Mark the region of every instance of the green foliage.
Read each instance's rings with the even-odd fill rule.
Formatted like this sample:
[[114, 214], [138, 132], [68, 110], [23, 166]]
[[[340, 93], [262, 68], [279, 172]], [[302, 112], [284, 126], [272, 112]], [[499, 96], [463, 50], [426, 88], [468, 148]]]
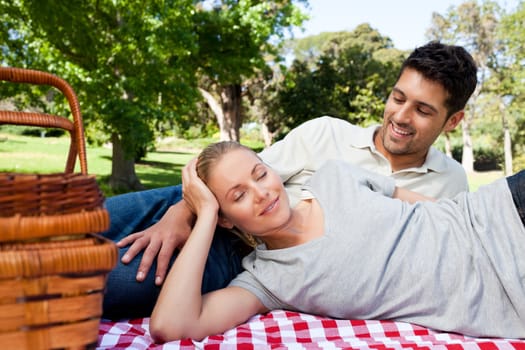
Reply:
[[199, 53], [196, 57], [200, 70], [211, 80], [225, 85], [241, 83], [243, 79], [253, 76], [258, 70], [266, 69], [267, 63], [265, 59], [266, 55], [277, 55], [279, 46], [274, 46], [270, 41], [274, 36], [278, 38], [282, 37], [284, 28], [299, 24], [306, 18], [290, 0], [268, 1], [232, 0], [213, 1], [213, 9], [208, 11], [196, 11], [194, 18], [196, 35], [198, 39]]
[[[155, 137], [178, 124], [179, 129], [194, 120], [196, 103], [201, 97], [196, 87], [203, 77], [219, 88], [229, 84], [241, 84], [245, 79], [266, 68], [266, 56], [277, 53], [277, 44], [285, 28], [300, 24], [305, 17], [295, 4], [306, 0], [276, 0], [272, 1], [244, 0], [203, 1], [187, 0], [115, 1], [109, 0], [64, 1], [0, 0], [0, 49], [2, 64], [44, 70], [62, 77], [72, 85], [79, 97], [89, 140], [101, 144], [110, 141], [120, 143], [114, 150], [123, 150], [127, 159], [140, 158], [151, 145]], [[24, 98], [20, 105], [46, 107], [49, 101], [42, 104], [38, 98]], [[31, 96], [18, 90], [14, 90], [2, 96]], [[202, 129], [209, 133], [209, 126]]]
[[10, 17], [14, 25], [1, 35], [8, 38], [4, 43], [4, 51], [13, 56], [3, 57], [6, 64], [27, 66], [52, 72], [62, 77], [72, 84], [81, 101], [86, 124], [99, 120], [105, 134], [116, 133], [120, 135], [125, 149], [130, 155], [150, 141], [152, 137], [152, 122], [157, 119], [168, 118], [185, 110], [196, 97], [194, 73], [196, 68], [190, 58], [197, 48], [193, 32], [192, 13], [194, 9], [192, 1], [108, 1], [61, 2], [49, 1], [29, 1], [19, 0], [16, 7], [2, 1], [1, 6], [2, 12]]
[[[486, 137], [485, 142], [476, 142], [473, 150], [474, 156], [474, 170], [478, 171], [501, 170], [503, 165], [504, 160], [503, 147], [497, 147], [498, 143], [497, 141]], [[452, 149], [452, 154], [453, 158], [461, 162], [463, 149], [463, 145], [458, 142], [454, 142]]]
[[525, 169], [525, 154], [522, 150], [517, 156], [513, 158], [513, 172], [518, 172]]
[[325, 33], [321, 34], [322, 41], [310, 39], [308, 41], [319, 45], [319, 56], [311, 55], [303, 60], [297, 58], [285, 73], [282, 81], [277, 88], [275, 108], [271, 110], [268, 125], [271, 131], [283, 133], [309, 119], [323, 115], [330, 115], [348, 120], [353, 123], [364, 125], [377, 122], [382, 118], [383, 108], [391, 88], [395, 82], [403, 56], [398, 50], [392, 49], [390, 39], [381, 36], [378, 32], [366, 25], [360, 25], [353, 32]]
[[[246, 114], [241, 112], [243, 91], [249, 89], [251, 84], [262, 76], [267, 78], [271, 73], [270, 65], [282, 60], [279, 49], [284, 35], [284, 30], [301, 24], [306, 17], [295, 4], [307, 2], [303, 0], [287, 0], [271, 1], [249, 0], [240, 1], [234, 0], [221, 0], [207, 3], [212, 8], [206, 11], [198, 11], [195, 16], [199, 50], [199, 54], [195, 58], [199, 67], [199, 87], [208, 92], [207, 99], [214, 98], [221, 110], [224, 121], [221, 125], [221, 135], [236, 139]], [[203, 114], [208, 114], [208, 120], [215, 117], [200, 108], [198, 114], [188, 113], [186, 123], [178, 123], [179, 127], [184, 124], [193, 124], [202, 122]]]
[[[478, 87], [470, 100], [465, 116], [463, 132], [472, 134], [475, 162], [474, 167], [484, 159], [493, 159], [502, 164], [504, 124], [510, 131], [514, 150], [516, 143], [524, 142], [519, 136], [519, 116], [522, 112], [516, 113], [517, 110], [523, 110], [523, 106], [519, 102], [523, 93], [523, 83], [525, 76], [523, 64], [523, 44], [525, 9], [523, 2], [519, 4], [515, 12], [507, 14], [496, 1], [490, 0], [482, 1], [466, 1], [456, 7], [451, 7], [445, 15], [433, 14], [431, 27], [427, 33], [428, 38], [464, 46], [473, 56], [479, 68], [478, 79]], [[484, 148], [487, 143], [486, 135], [495, 141], [488, 144], [497, 151]]]
[[[0, 134], [0, 171], [10, 171], [24, 173], [34, 173], [45, 174], [64, 171], [67, 153], [70, 141], [69, 137], [48, 137], [44, 138], [23, 136], [12, 134], [10, 128], [0, 127]], [[157, 188], [181, 183], [180, 170], [205, 145], [213, 141], [209, 139], [189, 143], [180, 139], [174, 148], [159, 143], [158, 147], [165, 147], [159, 151], [151, 152], [136, 165], [137, 174], [146, 188]], [[111, 172], [111, 149], [107, 147], [99, 147], [87, 146], [88, 169], [90, 174], [96, 175], [98, 183], [107, 197], [127, 190], [116, 191], [105, 185]]]
[[359, 24], [352, 32], [345, 31], [337, 32], [325, 32], [300, 39], [287, 42], [286, 47], [292, 51], [296, 60], [303, 62], [307, 62], [315, 64], [319, 57], [328, 52], [337, 55], [338, 52], [342, 52], [348, 48], [353, 47], [361, 47], [364, 52], [368, 52], [375, 53], [383, 49], [393, 49], [393, 45], [391, 39], [380, 34], [377, 30], [373, 28], [367, 23]]
[[523, 49], [523, 39], [525, 36], [525, 2], [520, 1], [514, 12], [508, 14], [502, 18], [498, 33], [499, 38], [503, 41], [504, 55], [506, 59], [507, 67], [506, 73], [504, 77], [505, 87], [504, 93], [507, 98], [509, 119], [515, 121], [515, 127], [512, 128], [514, 145], [514, 169], [524, 169], [523, 154], [523, 148], [515, 145], [525, 145], [525, 66], [523, 63], [525, 60], [525, 52]]
[[189, 121], [184, 125], [180, 126], [180, 122], [176, 134], [177, 136], [185, 139], [189, 139], [204, 138], [211, 137], [218, 134], [218, 128], [216, 124], [210, 118], [206, 122], [194, 124]]

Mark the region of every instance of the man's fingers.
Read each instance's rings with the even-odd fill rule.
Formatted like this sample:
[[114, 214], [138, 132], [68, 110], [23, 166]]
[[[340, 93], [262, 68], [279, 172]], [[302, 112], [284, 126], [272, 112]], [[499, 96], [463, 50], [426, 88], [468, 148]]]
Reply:
[[130, 247], [124, 255], [121, 260], [122, 262], [126, 264], [133, 260], [137, 254], [138, 254], [147, 247], [150, 241], [147, 236], [137, 234], [133, 234], [134, 238], [129, 241], [129, 242], [124, 239], [118, 243], [124, 242], [118, 247], [123, 247], [131, 243], [132, 243]]
[[136, 278], [140, 283], [145, 279], [151, 267], [153, 262], [157, 255], [161, 246], [161, 241], [151, 240], [149, 244], [144, 252], [142, 259], [137, 272]]
[[168, 242], [164, 242], [161, 248], [157, 257], [157, 267], [155, 277], [155, 285], [161, 285], [166, 277], [169, 266], [170, 261], [173, 255], [177, 245], [177, 240], [169, 240]]
[[133, 243], [138, 239], [142, 237], [143, 236], [143, 232], [138, 232], [129, 235], [123, 238], [115, 244], [119, 247], [124, 247]]

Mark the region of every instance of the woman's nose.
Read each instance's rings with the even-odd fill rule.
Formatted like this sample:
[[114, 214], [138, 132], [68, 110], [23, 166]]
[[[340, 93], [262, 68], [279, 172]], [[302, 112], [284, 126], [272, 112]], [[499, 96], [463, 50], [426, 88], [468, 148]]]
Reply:
[[255, 196], [258, 201], [263, 200], [269, 196], [269, 192], [267, 188], [265, 186], [258, 184], [255, 187], [254, 192], [255, 190]]

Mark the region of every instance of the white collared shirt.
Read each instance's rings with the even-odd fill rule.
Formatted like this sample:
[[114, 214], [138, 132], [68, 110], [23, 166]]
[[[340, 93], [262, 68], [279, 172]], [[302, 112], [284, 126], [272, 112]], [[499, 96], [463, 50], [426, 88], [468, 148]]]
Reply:
[[358, 165], [368, 170], [394, 178], [397, 185], [434, 198], [449, 198], [455, 196], [458, 192], [468, 191], [468, 183], [466, 175], [461, 164], [433, 147], [430, 148], [423, 166], [409, 168], [393, 172], [389, 162], [376, 148], [373, 141], [375, 132], [380, 126], [376, 125], [365, 128], [354, 125], [344, 120], [327, 116], [323, 116], [306, 122], [291, 131], [283, 140], [279, 141], [259, 154], [261, 158], [283, 178], [293, 206], [299, 199], [311, 197], [306, 193], [302, 193], [301, 188], [308, 178], [329, 159], [339, 159]]

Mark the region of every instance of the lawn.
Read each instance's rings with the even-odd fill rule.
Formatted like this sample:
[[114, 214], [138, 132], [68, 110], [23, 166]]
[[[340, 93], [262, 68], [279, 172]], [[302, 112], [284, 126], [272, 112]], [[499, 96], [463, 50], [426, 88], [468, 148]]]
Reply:
[[[44, 138], [15, 135], [0, 132], [0, 172], [47, 173], [60, 172], [64, 170], [70, 139], [66, 137], [48, 137]], [[136, 172], [141, 181], [146, 188], [156, 188], [181, 183], [180, 171], [184, 164], [197, 154], [202, 147], [214, 140], [210, 139], [188, 141], [177, 139], [167, 139], [157, 146], [157, 150], [149, 153], [145, 159], [136, 164]], [[87, 155], [88, 173], [96, 175], [100, 185], [107, 196], [114, 195], [104, 184], [111, 172], [111, 149], [107, 147], [92, 147], [87, 145]], [[470, 190], [474, 191], [480, 186], [503, 176], [502, 171], [492, 171], [488, 172], [479, 172], [469, 175]]]
[[[0, 171], [7, 172], [39, 173], [44, 174], [64, 171], [69, 143], [69, 137], [50, 137], [42, 138], [0, 133]], [[136, 164], [136, 172], [142, 183], [147, 188], [156, 188], [180, 183], [180, 169], [200, 150], [193, 144], [181, 140], [176, 142], [178, 149], [172, 148], [170, 144], [162, 145], [157, 151], [148, 153], [145, 159]], [[114, 194], [104, 184], [111, 172], [111, 149], [107, 147], [92, 147], [87, 145], [87, 157], [88, 173], [96, 175], [100, 185], [107, 196]], [[77, 160], [77, 171], [79, 171], [79, 165]]]

